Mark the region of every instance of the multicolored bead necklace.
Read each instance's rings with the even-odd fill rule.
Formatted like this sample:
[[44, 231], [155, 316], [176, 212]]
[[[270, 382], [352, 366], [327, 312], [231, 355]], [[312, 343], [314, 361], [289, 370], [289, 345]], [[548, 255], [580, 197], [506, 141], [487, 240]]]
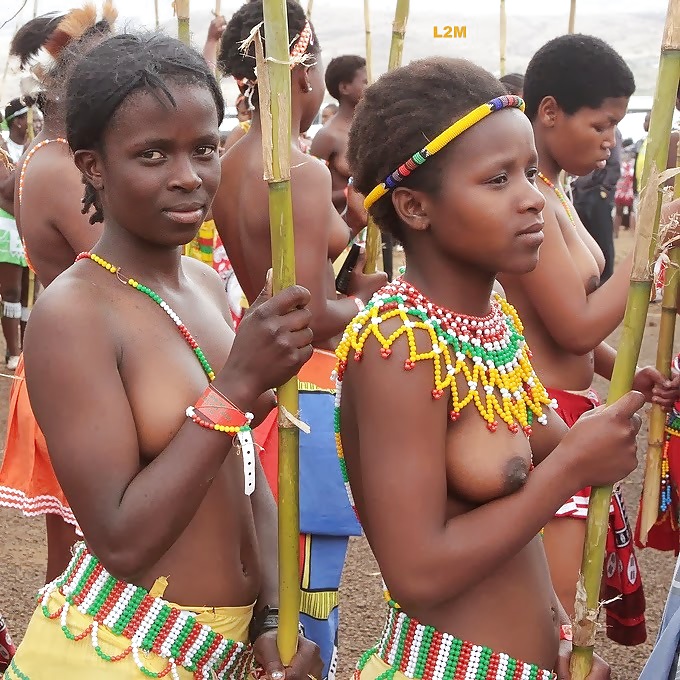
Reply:
[[84, 252], [77, 255], [76, 262], [88, 258], [113, 274], [117, 275], [120, 281], [145, 294], [159, 306], [162, 308], [175, 324], [187, 343], [191, 348], [199, 361], [209, 381], [212, 382], [215, 377], [215, 373], [206, 358], [202, 350], [180, 318], [172, 309], [157, 293], [133, 279], [123, 277], [120, 268], [115, 266], [93, 253]]
[[665, 513], [672, 503], [672, 479], [670, 473], [669, 449], [672, 438], [680, 436], [680, 414], [674, 406], [667, 417], [665, 429], [665, 438], [661, 463], [661, 472], [660, 509], [661, 513]]
[[538, 174], [539, 178], [549, 187], [553, 190], [564, 208], [571, 223], [575, 226], [575, 220], [568, 200], [564, 192], [541, 172], [539, 170]]
[[[373, 335], [379, 344], [381, 357], [388, 359], [392, 352], [392, 345], [404, 334], [409, 345], [409, 357], [404, 364], [404, 370], [411, 371], [419, 361], [432, 361], [435, 382], [430, 396], [438, 401], [448, 388], [451, 393], [450, 420], [457, 421], [464, 407], [474, 404], [490, 431], [495, 432], [498, 427], [497, 417], [504, 421], [511, 432], [516, 433], [521, 429], [530, 437], [534, 420], [544, 425], [548, 422], [542, 407], [555, 405], [533, 370], [523, 333], [523, 327], [515, 310], [507, 301], [497, 295], [491, 299], [491, 312], [485, 317], [468, 316], [449, 311], [434, 304], [403, 279], [398, 279], [378, 291], [347, 328], [337, 348], [335, 423], [336, 444], [348, 496], [352, 499], [340, 435], [340, 408], [343, 376], [352, 350], [355, 362], [361, 360], [369, 337]], [[386, 338], [379, 326], [391, 318], [399, 318], [402, 324]], [[460, 373], [464, 376], [468, 389], [466, 396], [460, 395], [456, 379]], [[430, 346], [421, 352], [417, 346], [427, 341]]]

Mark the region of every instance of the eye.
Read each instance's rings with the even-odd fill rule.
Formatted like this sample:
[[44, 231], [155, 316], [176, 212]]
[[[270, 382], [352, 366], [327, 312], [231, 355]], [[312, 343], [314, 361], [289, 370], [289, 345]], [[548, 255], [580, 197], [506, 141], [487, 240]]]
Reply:
[[160, 151], [156, 150], [148, 150], [141, 153], [141, 157], [148, 160], [161, 160], [164, 156]]
[[538, 170], [536, 167], [532, 167], [527, 170], [526, 175], [527, 179], [534, 183], [538, 175]]
[[490, 179], [487, 184], [497, 185], [501, 185], [506, 184], [508, 180], [507, 173], [502, 173]]
[[216, 152], [217, 148], [212, 145], [203, 145], [198, 147], [197, 147], [196, 151], [197, 155], [206, 157], [210, 156]]

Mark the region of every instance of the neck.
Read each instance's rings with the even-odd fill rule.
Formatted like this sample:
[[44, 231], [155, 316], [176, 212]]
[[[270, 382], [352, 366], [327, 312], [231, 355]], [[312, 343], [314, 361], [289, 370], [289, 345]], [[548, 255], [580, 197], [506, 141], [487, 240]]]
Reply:
[[533, 125], [535, 141], [539, 160], [539, 169], [545, 177], [555, 184], [559, 182], [559, 176], [562, 169], [556, 160], [549, 151], [545, 138], [545, 131], [535, 122]]
[[182, 278], [181, 261], [183, 247], [166, 247], [156, 246], [140, 239], [124, 229], [111, 220], [105, 220], [105, 226], [102, 236], [91, 251], [112, 264], [120, 268], [123, 276], [133, 278], [150, 287], [166, 288], [178, 288]]
[[441, 254], [426, 251], [437, 250], [429, 238], [427, 247], [409, 246], [407, 254], [407, 270], [404, 278], [434, 303], [451, 311], [474, 316], [485, 316], [489, 311], [490, 307], [489, 303], [495, 279], [495, 274], [483, 271], [478, 267], [447, 258], [442, 258]]
[[26, 132], [22, 136], [13, 128], [10, 132], [9, 137], [14, 143], [19, 144], [25, 144], [26, 138]]
[[338, 116], [349, 121], [353, 119], [356, 106], [354, 103], [344, 99], [340, 100], [338, 110], [336, 114]]

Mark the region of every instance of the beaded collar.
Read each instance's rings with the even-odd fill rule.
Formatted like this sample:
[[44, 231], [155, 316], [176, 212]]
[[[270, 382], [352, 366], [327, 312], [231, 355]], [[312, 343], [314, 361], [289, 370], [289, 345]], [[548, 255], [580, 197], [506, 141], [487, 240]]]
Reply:
[[[556, 405], [536, 375], [530, 362], [531, 355], [523, 335], [523, 326], [514, 308], [502, 297], [494, 295], [490, 301], [491, 311], [484, 317], [467, 316], [444, 309], [429, 300], [403, 279], [398, 279], [380, 290], [348, 326], [337, 349], [335, 424], [336, 442], [344, 479], [351, 499], [340, 434], [340, 408], [343, 376], [352, 353], [355, 361], [360, 362], [370, 337], [374, 336], [380, 346], [380, 356], [389, 360], [394, 343], [403, 335], [407, 337], [409, 356], [402, 368], [411, 371], [419, 361], [431, 361], [433, 368], [433, 387], [430, 397], [436, 400], [443, 398], [446, 389], [450, 390], [450, 420], [456, 422], [464, 408], [473, 403], [490, 432], [495, 432], [501, 419], [513, 434], [522, 430], [527, 437], [531, 435], [533, 423], [548, 424], [543, 407]], [[402, 324], [387, 337], [381, 331], [381, 323], [397, 317]], [[462, 393], [455, 379], [462, 374], [467, 384], [467, 393]], [[422, 347], [425, 337], [430, 347]]]

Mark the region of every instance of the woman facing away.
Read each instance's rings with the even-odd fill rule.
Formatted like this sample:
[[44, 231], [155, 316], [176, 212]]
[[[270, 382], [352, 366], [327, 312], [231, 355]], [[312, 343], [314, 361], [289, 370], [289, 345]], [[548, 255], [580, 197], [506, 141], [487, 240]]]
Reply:
[[[324, 95], [323, 70], [318, 39], [299, 2], [288, 0], [287, 7], [292, 66], [291, 76], [292, 140], [290, 155], [297, 281], [310, 291], [311, 327], [314, 333], [314, 355], [299, 376], [301, 419], [310, 425], [312, 433], [300, 435], [300, 498], [302, 615], [306, 633], [320, 646], [324, 663], [323, 677], [334, 678], [337, 652], [338, 611], [338, 590], [349, 537], [361, 531], [347, 499], [337, 462], [333, 425], [334, 383], [330, 378], [336, 360], [332, 353], [346, 325], [385, 280], [384, 274], [364, 276], [359, 261], [349, 281], [348, 296], [336, 293], [333, 264], [365, 221], [358, 221], [353, 231], [333, 207], [331, 176], [326, 164], [302, 152], [294, 141], [312, 124]], [[251, 303], [263, 286], [268, 269], [272, 267], [267, 183], [263, 180], [262, 131], [255, 71], [254, 44], [245, 55], [241, 46], [263, 19], [262, 0], [256, 0], [242, 6], [232, 17], [223, 36], [219, 64], [221, 72], [245, 83], [255, 108], [249, 132], [224, 154], [222, 180], [212, 208], [215, 222], [241, 287]], [[275, 489], [277, 476], [276, 421], [272, 418], [264, 427], [260, 438], [264, 446], [263, 465]]]
[[[85, 51], [111, 33], [117, 12], [106, 2], [100, 19], [86, 7], [75, 9], [65, 15], [44, 15], [27, 22], [13, 38], [11, 49], [25, 71], [37, 60], [38, 55], [43, 56], [40, 96], [45, 113], [44, 127], [16, 165], [14, 211], [28, 261], [41, 285], [47, 288], [57, 276], [71, 265], [78, 253], [89, 249], [101, 237], [101, 224], [90, 224], [88, 211], [82, 212], [82, 176], [74, 164], [66, 139], [66, 105], [65, 80], [68, 73]], [[0, 476], [0, 504], [18, 509], [28, 516], [45, 514], [48, 552], [46, 582], [52, 581], [65, 569], [71, 558], [70, 549], [76, 539], [76, 520], [54, 473], [44, 437], [37, 424], [28, 398], [22, 357], [15, 372], [18, 379], [12, 384], [5, 451]]]
[[[451, 678], [494, 679], [567, 678], [571, 649], [569, 621], [554, 592], [539, 532], [569, 496], [585, 484], [608, 484], [635, 469], [635, 437], [640, 425], [641, 393], [629, 393], [610, 408], [589, 416], [569, 432], [550, 407], [551, 400], [532, 368], [517, 312], [493, 288], [497, 272], [525, 273], [536, 267], [541, 244], [545, 199], [536, 187], [538, 159], [530, 123], [522, 112], [523, 100], [508, 94], [494, 76], [465, 60], [429, 58], [388, 73], [367, 89], [351, 129], [348, 151], [355, 182], [377, 224], [403, 242], [407, 261], [406, 275], [380, 290], [347, 329], [338, 348], [338, 438], [341, 458], [361, 521], [389, 592], [389, 612], [382, 639], [359, 660], [356, 679]], [[598, 658], [590, 678], [609, 678], [608, 667]], [[422, 150], [423, 138], [433, 141]]]
[[203, 58], [173, 38], [118, 35], [94, 47], [75, 67], [68, 81], [67, 139], [85, 183], [85, 208], [93, 206], [104, 230], [97, 244], [48, 287], [35, 306], [26, 337], [26, 372], [30, 397], [60, 483], [84, 535], [63, 575], [42, 590], [41, 600], [9, 670], [9, 678], [142, 678], [146, 677], [247, 679], [255, 665], [262, 666], [268, 678], [300, 680], [321, 671], [317, 648], [302, 637], [292, 665], [284, 670], [276, 650], [277, 605], [276, 508], [256, 457], [250, 429], [273, 407], [271, 388], [292, 376], [312, 354], [307, 290], [295, 286], [274, 297], [265, 289], [234, 338], [223, 285], [214, 270], [181, 254], [206, 215], [220, 179], [218, 127], [225, 109], [220, 89]]
[[[616, 353], [605, 341], [622, 321], [628, 293], [632, 253], [623, 260], [606, 283], [599, 283], [605, 262], [601, 251], [584, 227], [559, 182], [560, 171], [582, 176], [597, 168], [603, 168], [615, 142], [615, 126], [624, 116], [635, 85], [632, 73], [620, 56], [608, 45], [596, 37], [566, 34], [545, 44], [530, 61], [525, 77], [526, 112], [532, 124], [539, 158], [538, 186], [544, 197], [544, 239], [537, 267], [527, 272], [502, 272], [500, 281], [522, 317], [538, 374], [558, 404], [558, 413], [569, 427], [600, 402], [590, 388], [595, 373], [610, 380]], [[622, 644], [638, 644], [645, 640], [644, 597], [631, 534], [619, 492], [614, 494], [607, 547], [605, 600], [615, 600], [607, 606], [607, 635]], [[590, 489], [585, 487], [568, 499], [545, 528], [544, 542], [555, 589], [566, 612], [572, 615], [581, 561]], [[667, 381], [653, 367], [637, 370], [633, 387], [644, 394], [647, 400], [671, 407], [679, 380]]]

